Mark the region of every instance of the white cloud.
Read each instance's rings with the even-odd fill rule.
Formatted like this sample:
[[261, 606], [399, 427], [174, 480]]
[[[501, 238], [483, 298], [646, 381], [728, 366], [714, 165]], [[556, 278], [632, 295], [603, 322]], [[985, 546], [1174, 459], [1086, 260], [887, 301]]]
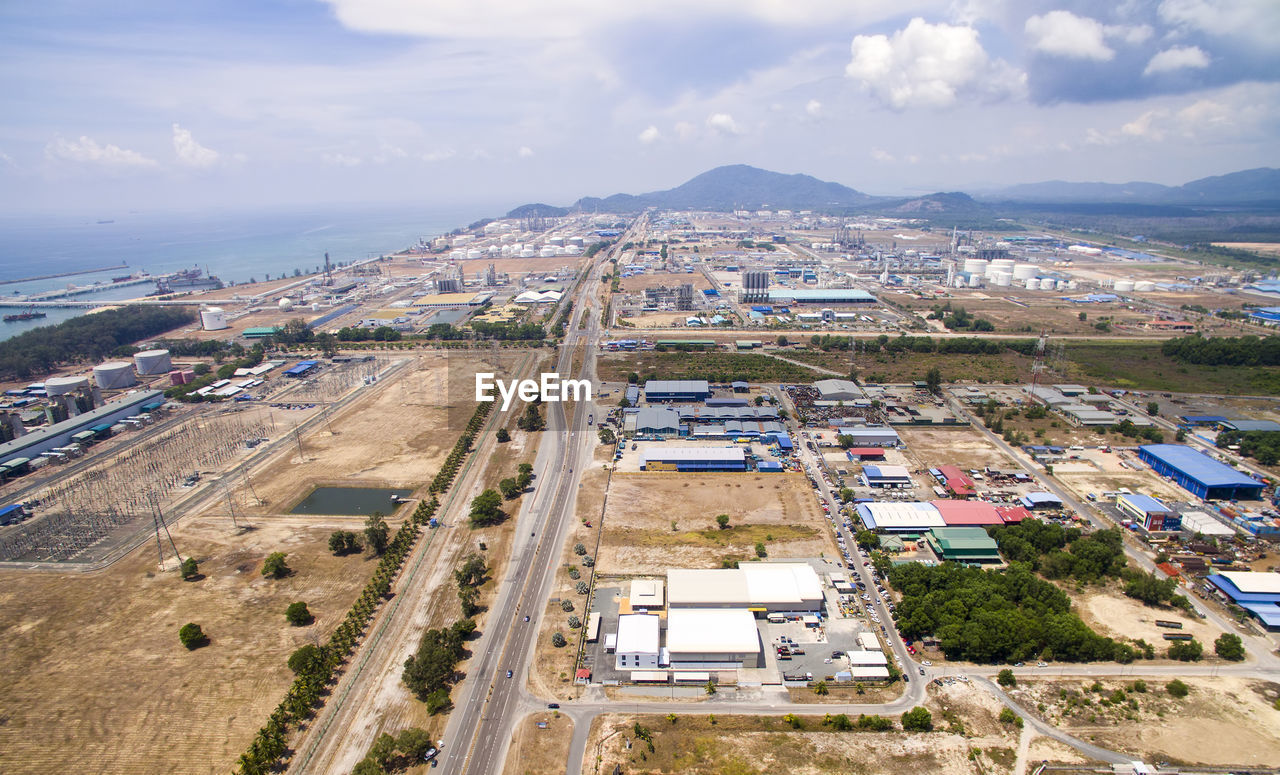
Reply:
[[1143, 138], [1158, 141], [1164, 138], [1164, 131], [1159, 124], [1167, 115], [1166, 111], [1157, 109], [1146, 111], [1135, 119], [1121, 126], [1120, 131], [1123, 135], [1136, 138]]
[[322, 155], [322, 160], [327, 164], [334, 166], [350, 168], [360, 166], [363, 162], [362, 157], [345, 154], [340, 153], [326, 153]]
[[1208, 55], [1197, 46], [1176, 46], [1156, 53], [1151, 59], [1143, 72], [1144, 76], [1184, 69], [1199, 69], [1208, 68], [1210, 61]]
[[1151, 38], [1154, 34], [1154, 30], [1151, 26], [1144, 24], [1132, 26], [1108, 26], [1104, 28], [1108, 36], [1119, 37], [1129, 44], [1134, 45], [1140, 44]]
[[0, 161], [7, 165], [16, 166], [14, 160], [6, 153], [0, 150]]
[[870, 155], [873, 160], [884, 163], [892, 162], [896, 159], [891, 153], [879, 148], [875, 148], [871, 150]]
[[808, 115], [812, 117], [820, 117], [822, 113], [822, 103], [815, 99], [810, 99], [806, 105], [805, 110]]
[[81, 136], [77, 141], [71, 141], [59, 137], [47, 145], [45, 151], [48, 158], [120, 168], [132, 167], [145, 168], [158, 166], [157, 162], [135, 151], [124, 149], [112, 144], [101, 145], [88, 136]]
[[1116, 53], [1104, 42], [1106, 30], [1102, 24], [1092, 18], [1078, 16], [1066, 10], [1055, 10], [1041, 16], [1032, 16], [1026, 20], [1024, 27], [1034, 49], [1049, 54], [1069, 58], [1110, 61]]
[[521, 146], [518, 150], [517, 154], [519, 158], [529, 158], [535, 156], [533, 149], [528, 146]]
[[421, 160], [429, 163], [447, 160], [456, 156], [455, 150], [451, 148], [444, 148], [426, 152], [420, 155]]
[[697, 133], [697, 128], [690, 122], [681, 121], [674, 124], [674, 130], [681, 141], [686, 141], [693, 139]]
[[176, 123], [172, 124], [174, 150], [180, 163], [187, 166], [202, 168], [209, 168], [218, 162], [219, 154], [215, 151], [201, 145], [195, 141], [190, 131], [182, 128]]
[[1276, 38], [1280, 36], [1280, 4], [1270, 0], [1164, 0], [1159, 4], [1158, 13], [1163, 21], [1173, 26], [1201, 31], [1213, 35], [1243, 38], [1259, 45], [1274, 47]]
[[662, 135], [656, 126], [651, 125], [639, 133], [638, 139], [641, 143], [646, 145], [654, 143], [661, 139]]
[[714, 113], [707, 118], [706, 123], [707, 127], [716, 133], [727, 136], [732, 135], [740, 135], [744, 133], [731, 115], [727, 113]]
[[856, 36], [851, 45], [852, 59], [846, 67], [846, 75], [858, 82], [880, 100], [896, 109], [911, 107], [944, 107], [954, 104], [961, 95], [997, 98], [1019, 94], [1025, 89], [1026, 76], [1003, 61], [990, 59], [980, 43], [977, 30], [970, 27], [928, 23], [917, 17], [890, 37], [884, 35]]

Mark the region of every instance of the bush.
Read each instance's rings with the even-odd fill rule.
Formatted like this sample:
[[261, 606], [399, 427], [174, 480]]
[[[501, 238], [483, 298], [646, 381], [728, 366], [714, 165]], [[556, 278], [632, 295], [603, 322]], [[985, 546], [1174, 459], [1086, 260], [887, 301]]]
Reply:
[[1231, 661], [1242, 661], [1245, 657], [1245, 650], [1240, 636], [1232, 633], [1225, 633], [1216, 639], [1214, 645], [1215, 653], [1222, 658]]
[[1166, 684], [1166, 689], [1170, 695], [1176, 698], [1184, 698], [1189, 695], [1190, 687], [1179, 679], [1174, 679]]
[[570, 612], [574, 610], [574, 605], [572, 601], [567, 599], [561, 601], [561, 605], [562, 611], [566, 612]]
[[1203, 649], [1202, 644], [1193, 639], [1192, 640], [1175, 642], [1170, 645], [1168, 651], [1168, 658], [1182, 661], [1197, 661], [1201, 659]]
[[295, 675], [314, 674], [323, 668], [326, 657], [325, 651], [321, 648], [312, 644], [307, 644], [294, 651], [288, 659], [287, 663], [289, 668]]
[[577, 543], [573, 548], [573, 550], [576, 555], [583, 556], [587, 554], [587, 549], [583, 543]]
[[997, 676], [997, 681], [1000, 686], [1005, 687], [1013, 687], [1017, 685], [1017, 680], [1011, 669], [1001, 669]]
[[581, 621], [579, 617], [575, 615], [570, 615], [567, 620], [567, 626], [571, 629], [577, 629], [581, 627]]
[[199, 574], [197, 561], [193, 557], [189, 557], [182, 562], [180, 569], [181, 575], [183, 579], [189, 581], [197, 578]]
[[299, 601], [290, 604], [287, 608], [285, 613], [287, 621], [294, 626], [304, 626], [313, 622], [314, 618], [309, 611], [306, 602]]
[[178, 634], [181, 644], [189, 650], [193, 650], [207, 644], [209, 639], [205, 634], [199, 624], [189, 622], [181, 627]]
[[576, 586], [575, 589], [578, 594], [584, 595], [588, 593], [589, 588], [585, 581], [579, 581]]
[[904, 731], [913, 732], [927, 732], [933, 729], [932, 715], [929, 710], [920, 706], [918, 706], [902, 715], [901, 721]]
[[509, 442], [511, 437], [506, 428], [499, 428], [495, 435], [497, 442], [502, 443]]
[[274, 552], [267, 556], [262, 567], [261, 574], [265, 577], [277, 579], [290, 575], [291, 571], [286, 562], [286, 557], [285, 553], [279, 552]]
[[1019, 727], [1023, 727], [1023, 722], [1020, 716], [1018, 716], [1010, 707], [1003, 707], [999, 714], [998, 719], [1001, 723], [1008, 724], [1013, 724]]
[[557, 648], [561, 648], [567, 645], [567, 641], [565, 637], [561, 632], [557, 631], [552, 634], [551, 639], [552, 645]]

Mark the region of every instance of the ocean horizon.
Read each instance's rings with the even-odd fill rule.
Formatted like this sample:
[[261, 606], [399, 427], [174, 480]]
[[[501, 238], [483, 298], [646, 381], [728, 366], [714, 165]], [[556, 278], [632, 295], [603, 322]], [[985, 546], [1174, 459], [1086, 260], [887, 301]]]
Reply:
[[[105, 269], [97, 272], [0, 285], [0, 294], [5, 298], [83, 285], [144, 270], [155, 275], [196, 267], [230, 285], [314, 270], [323, 265], [326, 251], [335, 265], [402, 250], [425, 238], [441, 235], [485, 217], [493, 217], [507, 211], [503, 206], [462, 205], [443, 207], [315, 207], [298, 210], [188, 213], [131, 211], [116, 214], [0, 216], [0, 281], [75, 271]], [[47, 318], [0, 324], [0, 340], [84, 314], [82, 308], [46, 308]], [[79, 300], [108, 303], [143, 296], [155, 287], [141, 284], [75, 297]]]

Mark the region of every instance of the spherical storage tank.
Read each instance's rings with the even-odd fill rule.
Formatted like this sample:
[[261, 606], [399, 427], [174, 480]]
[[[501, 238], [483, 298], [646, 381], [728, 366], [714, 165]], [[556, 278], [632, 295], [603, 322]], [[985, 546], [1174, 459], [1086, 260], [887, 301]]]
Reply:
[[282, 311], [287, 312], [292, 310], [294, 306], [293, 300], [287, 297], [279, 299], [278, 306], [279, 310]]
[[121, 389], [136, 385], [132, 363], [117, 361], [103, 363], [93, 368], [94, 379], [100, 388], [106, 390]]
[[1116, 280], [1114, 284], [1114, 290], [1117, 292], [1133, 292], [1135, 289], [1135, 282], [1132, 280]]
[[1016, 279], [1027, 279], [1036, 277], [1038, 273], [1037, 267], [1033, 264], [1023, 263], [1018, 263], [1013, 268], [1013, 277]]
[[140, 352], [134, 355], [135, 366], [138, 374], [143, 375], [157, 375], [169, 372], [172, 368], [170, 353], [167, 349], [157, 349]]
[[209, 331], [226, 329], [228, 326], [225, 313], [223, 309], [216, 307], [210, 307], [201, 310], [201, 319], [203, 329]]
[[45, 389], [49, 397], [53, 397], [72, 393], [83, 387], [85, 388], [89, 387], [89, 383], [88, 378], [81, 376], [74, 376], [70, 377], [56, 377], [50, 378], [45, 381]]

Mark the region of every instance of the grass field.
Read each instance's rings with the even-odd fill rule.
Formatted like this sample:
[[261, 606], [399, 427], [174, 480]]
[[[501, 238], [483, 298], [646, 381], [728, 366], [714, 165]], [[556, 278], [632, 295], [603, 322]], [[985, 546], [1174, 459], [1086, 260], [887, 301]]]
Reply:
[[1113, 344], [1068, 342], [1066, 348], [1066, 357], [1071, 363], [1072, 381], [1117, 387], [1199, 393], [1246, 394], [1280, 394], [1280, 367], [1202, 366], [1181, 363], [1162, 354], [1158, 343], [1117, 343]]
[[597, 364], [601, 379], [607, 381], [625, 381], [630, 372], [639, 373], [642, 382], [647, 379], [704, 379], [717, 382], [742, 379], [751, 382], [808, 382], [826, 376], [812, 370], [760, 354], [742, 354], [719, 352], [695, 353], [650, 351], [646, 352], [601, 354]]

